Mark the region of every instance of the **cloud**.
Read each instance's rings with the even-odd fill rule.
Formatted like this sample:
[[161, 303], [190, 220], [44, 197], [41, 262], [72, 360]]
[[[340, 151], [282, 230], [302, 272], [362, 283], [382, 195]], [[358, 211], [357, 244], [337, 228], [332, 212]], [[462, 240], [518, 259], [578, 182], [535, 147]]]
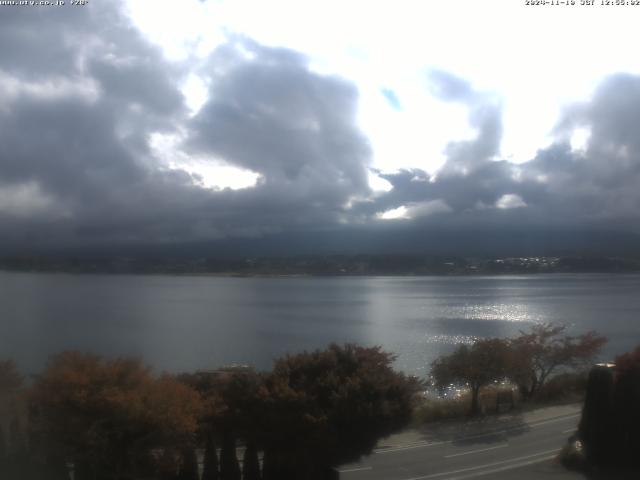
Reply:
[[[380, 175], [394, 187], [386, 193], [378, 193], [374, 201], [365, 202], [358, 206], [365, 215], [375, 215], [403, 208], [403, 217], [410, 217], [408, 206], [440, 201], [450, 209], [437, 216], [414, 216], [416, 225], [428, 225], [432, 231], [454, 228], [477, 232], [519, 230], [532, 232], [554, 230], [640, 232], [638, 227], [640, 198], [640, 142], [637, 127], [640, 121], [640, 77], [629, 75], [614, 75], [604, 80], [590, 101], [568, 107], [554, 130], [556, 139], [549, 147], [539, 150], [536, 156], [527, 162], [517, 164], [500, 158], [501, 122], [500, 102], [493, 95], [476, 91], [470, 83], [444, 72], [436, 72], [431, 75], [435, 94], [448, 101], [460, 102], [468, 108], [470, 125], [476, 129], [475, 138], [450, 142], [446, 149], [447, 160], [441, 170], [432, 176], [418, 168]], [[591, 131], [584, 147], [575, 150], [571, 148], [571, 139], [575, 132]]]
[[[336, 249], [349, 248], [346, 238], [372, 240], [393, 233], [407, 240], [387, 245], [425, 245], [424, 231], [434, 238], [441, 232], [503, 232], [515, 229], [528, 233], [563, 229], [638, 232], [640, 193], [640, 77], [622, 74], [605, 79], [589, 101], [569, 106], [554, 128], [555, 141], [527, 162], [517, 164], [501, 158], [502, 100], [493, 93], [479, 90], [470, 82], [443, 71], [432, 71], [428, 78], [431, 92], [441, 100], [464, 105], [474, 137], [450, 142], [445, 149], [446, 163], [434, 175], [420, 169], [400, 169], [394, 173], [374, 171], [390, 187], [371, 191], [370, 184], [372, 150], [358, 126], [358, 89], [344, 78], [316, 73], [305, 56], [287, 48], [268, 47], [234, 34], [201, 62], [169, 61], [134, 28], [117, 0], [97, 9], [10, 8], [0, 18], [0, 89], [0, 208], [0, 253], [13, 249], [90, 248], [108, 245], [182, 245], [215, 240], [235, 244], [239, 237], [318, 245], [324, 239]], [[221, 172], [223, 167], [240, 169], [253, 179], [243, 189], [208, 188], [193, 166], [197, 163]], [[189, 109], [180, 86], [195, 76], [202, 81], [202, 104], [195, 113]], [[157, 138], [171, 138], [175, 156], [158, 150]], [[591, 132], [579, 149], [570, 146], [578, 131]], [[392, 106], [401, 107], [393, 90], [381, 90]], [[350, 236], [355, 231], [372, 233]]]
[[472, 102], [478, 95], [473, 88], [470, 82], [443, 70], [434, 69], [429, 72], [429, 85], [432, 93], [437, 97], [446, 101], [459, 101], [465, 103]]
[[[202, 72], [210, 85], [209, 99], [188, 125], [189, 137], [184, 147], [194, 154], [211, 157], [260, 174], [260, 180], [254, 190], [238, 193], [239, 197], [260, 199], [256, 211], [260, 216], [250, 220], [254, 224], [266, 221], [275, 226], [285, 223], [314, 225], [334, 222], [347, 212], [343, 207], [353, 196], [369, 196], [368, 174], [371, 152], [368, 142], [356, 125], [358, 92], [353, 85], [337, 77], [320, 75], [310, 71], [307, 58], [289, 50], [264, 47], [245, 38], [236, 37], [213, 53]], [[283, 208], [291, 219], [285, 222]], [[270, 209], [273, 217], [265, 216]]]
[[[239, 236], [253, 236], [299, 228], [325, 228], [339, 224], [348, 214], [346, 204], [355, 196], [368, 196], [369, 144], [355, 124], [358, 95], [354, 86], [343, 79], [311, 73], [306, 57], [290, 50], [264, 47], [248, 39], [233, 37], [210, 56], [198, 72], [210, 86], [207, 101], [192, 119], [179, 87], [191, 71], [182, 64], [168, 61], [133, 28], [118, 1], [103, 9], [67, 16], [43, 9], [13, 9], [0, 20], [7, 45], [20, 44], [3, 50], [0, 71], [0, 92], [9, 92], [0, 107], [0, 228], [8, 232], [1, 247], [22, 246], [55, 247], [130, 244], [179, 243]], [[197, 155], [259, 174], [257, 186], [235, 191], [204, 188], [198, 175], [156, 156], [151, 140], [159, 133], [187, 139], [180, 147], [182, 156]], [[42, 55], [42, 38], [53, 46], [49, 56]]]
[[0, 158], [0, 184], [4, 208], [0, 212], [0, 225], [7, 233], [4, 245], [78, 245], [149, 237], [141, 230], [161, 216], [156, 209], [176, 197], [169, 210], [176, 210], [180, 204], [179, 195], [199, 196], [188, 176], [164, 172], [149, 155], [148, 138], [153, 131], [170, 131], [185, 115], [184, 99], [177, 86], [181, 74], [175, 66], [166, 62], [158, 49], [147, 43], [122, 14], [122, 5], [117, 1], [100, 9], [46, 8], [13, 8], [1, 17], [0, 36], [8, 47], [0, 53], [0, 91], [8, 92], [0, 108], [0, 138], [3, 148]]
[[500, 197], [496, 203], [495, 206], [500, 209], [505, 209], [520, 208], [528, 206], [527, 205], [518, 194], [505, 194]]

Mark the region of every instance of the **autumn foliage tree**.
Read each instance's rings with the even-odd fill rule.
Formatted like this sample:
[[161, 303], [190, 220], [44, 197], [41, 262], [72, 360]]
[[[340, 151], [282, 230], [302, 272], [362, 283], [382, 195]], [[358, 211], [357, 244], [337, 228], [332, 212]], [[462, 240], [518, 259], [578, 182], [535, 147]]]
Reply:
[[0, 361], [0, 396], [5, 396], [11, 394], [21, 387], [23, 380], [22, 375], [19, 373], [15, 364], [12, 360]]
[[511, 369], [511, 377], [518, 384], [524, 399], [532, 398], [551, 376], [561, 371], [568, 371], [587, 367], [593, 360], [608, 340], [593, 330], [582, 335], [576, 336], [566, 335], [566, 325], [541, 324], [533, 326], [528, 332], [522, 332], [510, 342], [514, 353]]
[[557, 373], [564, 373], [585, 367], [590, 364], [606, 342], [606, 338], [593, 331], [577, 336], [565, 335], [566, 327], [562, 325], [543, 324], [534, 326], [529, 330], [512, 339], [491, 338], [477, 341], [470, 346], [460, 344], [454, 352], [436, 359], [431, 366], [431, 374], [438, 386], [446, 386], [451, 384], [468, 385], [472, 394], [471, 414], [479, 412], [479, 392], [482, 387], [497, 380], [508, 379], [516, 383], [525, 399], [532, 398], [545, 384], [547, 380]]
[[322, 478], [330, 468], [356, 459], [371, 452], [379, 439], [404, 426], [410, 419], [414, 397], [418, 387], [418, 381], [392, 370], [393, 356], [377, 347], [365, 348], [350, 344], [342, 346], [332, 344], [327, 349], [286, 356], [277, 361], [261, 392], [264, 397], [265, 415], [262, 421], [264, 430], [268, 435], [262, 438], [265, 453], [263, 479], [267, 480], [310, 479]]
[[32, 392], [33, 419], [37, 433], [47, 451], [75, 464], [77, 478], [120, 480], [152, 471], [154, 466], [152, 449], [170, 450], [188, 445], [195, 433], [201, 406], [199, 396], [190, 388], [167, 375], [156, 377], [136, 359], [106, 360], [98, 356], [76, 352], [65, 352], [51, 358], [43, 374], [37, 379]]
[[20, 429], [21, 399], [23, 380], [14, 362], [10, 360], [0, 361], [0, 478], [4, 475], [8, 473], [9, 465], [17, 460], [15, 457], [23, 453], [23, 433]]
[[512, 351], [508, 341], [503, 339], [486, 339], [477, 341], [470, 345], [460, 344], [454, 352], [436, 359], [431, 366], [431, 374], [437, 386], [443, 387], [453, 384], [467, 384], [471, 392], [471, 415], [479, 413], [479, 395], [480, 389], [496, 380], [505, 378], [509, 374], [512, 363]]

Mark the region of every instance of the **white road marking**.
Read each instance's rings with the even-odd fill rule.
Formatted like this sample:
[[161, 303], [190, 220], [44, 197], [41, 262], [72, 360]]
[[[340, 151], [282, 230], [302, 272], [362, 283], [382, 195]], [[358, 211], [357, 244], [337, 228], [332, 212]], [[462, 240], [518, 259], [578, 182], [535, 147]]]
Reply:
[[[570, 419], [579, 417], [581, 415], [580, 413], [576, 413], [576, 414], [560, 417], [547, 420], [531, 424], [528, 424], [529, 427], [536, 427], [540, 425], [562, 421]], [[522, 425], [527, 427], [527, 424]]]
[[363, 471], [372, 470], [372, 467], [370, 466], [366, 466], [368, 467], [362, 467], [346, 469], [339, 469], [338, 472], [342, 473], [346, 473], [359, 471]]
[[576, 431], [576, 428], [572, 428], [570, 429], [564, 430], [560, 433], [566, 434], [564, 433], [571, 433]]
[[509, 429], [491, 431], [483, 433], [457, 438], [456, 441], [463, 441], [475, 439], [485, 437], [492, 437], [501, 434], [505, 434], [510, 430], [523, 428], [521, 427], [512, 427]]
[[[517, 457], [502, 461], [495, 462], [457, 470], [432, 474], [423, 476], [409, 478], [404, 480], [422, 480], [450, 475], [454, 475], [460, 473], [469, 472], [489, 467], [511, 463], [529, 459], [543, 455], [554, 453], [551, 457], [552, 458], [561, 450], [555, 449], [525, 456]], [[521, 465], [516, 463], [516, 466], [509, 466], [509, 468], [516, 468]]]
[[504, 444], [498, 445], [496, 446], [473, 450], [454, 454], [446, 455], [445, 454], [444, 458], [450, 458], [467, 455], [477, 453], [503, 448], [507, 447], [509, 445], [506, 443]]
[[451, 441], [442, 441], [438, 442], [428, 442], [411, 444], [407, 444], [407, 446], [397, 447], [386, 449], [375, 450], [374, 453], [377, 454], [382, 454], [391, 453], [399, 451], [409, 450], [419, 448], [424, 448], [451, 443]]

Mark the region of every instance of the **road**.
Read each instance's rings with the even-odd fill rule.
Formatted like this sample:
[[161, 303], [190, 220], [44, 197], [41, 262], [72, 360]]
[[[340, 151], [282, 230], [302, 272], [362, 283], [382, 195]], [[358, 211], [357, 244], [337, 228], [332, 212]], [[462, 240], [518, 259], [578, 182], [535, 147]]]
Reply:
[[566, 471], [555, 459], [560, 449], [575, 430], [579, 419], [580, 406], [573, 405], [516, 415], [507, 415], [470, 422], [427, 427], [422, 431], [413, 430], [390, 438], [371, 455], [365, 458], [359, 463], [342, 466], [339, 470], [341, 480], [460, 480], [486, 476], [491, 479], [513, 479], [524, 480], [545, 478], [566, 480], [584, 478], [579, 474]]

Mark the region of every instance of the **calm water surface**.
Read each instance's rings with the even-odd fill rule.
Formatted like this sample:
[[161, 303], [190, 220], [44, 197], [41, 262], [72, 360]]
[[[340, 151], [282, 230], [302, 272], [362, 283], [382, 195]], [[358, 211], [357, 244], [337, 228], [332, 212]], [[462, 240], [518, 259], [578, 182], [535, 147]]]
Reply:
[[266, 370], [274, 358], [285, 353], [326, 346], [330, 342], [355, 342], [365, 345], [380, 345], [398, 355], [396, 366], [410, 373], [424, 374], [430, 361], [440, 354], [450, 351], [456, 342], [483, 336], [510, 336], [536, 322], [563, 322], [576, 334], [595, 328], [610, 338], [603, 360], [640, 344], [640, 275], [549, 275], [478, 277], [358, 277], [322, 278], [243, 278], [42, 274], [0, 272], [0, 359], [12, 357], [26, 373], [40, 370], [50, 354], [66, 349], [82, 349], [106, 355], [137, 355], [159, 370], [180, 371], [214, 367], [232, 363], [247, 363]]

